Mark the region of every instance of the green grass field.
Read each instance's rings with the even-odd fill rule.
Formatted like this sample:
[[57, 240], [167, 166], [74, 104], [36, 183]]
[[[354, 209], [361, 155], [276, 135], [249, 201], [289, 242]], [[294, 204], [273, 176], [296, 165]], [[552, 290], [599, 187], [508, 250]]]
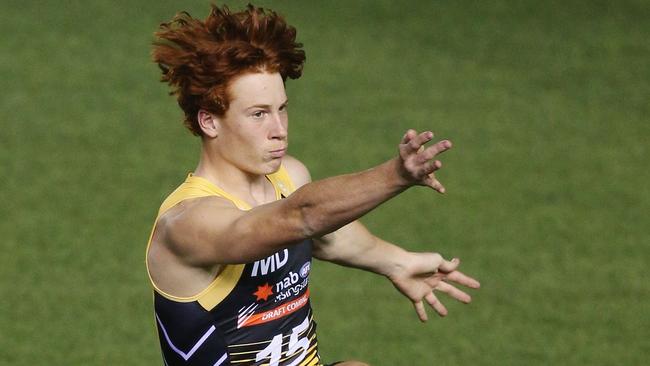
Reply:
[[[420, 325], [410, 304], [380, 277], [324, 263], [315, 264], [311, 284], [322, 355], [328, 360], [356, 358], [378, 365], [640, 365], [650, 362], [650, 281], [646, 270], [650, 257], [650, 176], [647, 166], [650, 141], [650, 2], [646, 1], [430, 1], [367, 1], [258, 2], [282, 12], [296, 28], [308, 54], [303, 79], [289, 82], [291, 153], [306, 162], [316, 179], [371, 167], [394, 155], [397, 142], [407, 128], [430, 129], [454, 142], [455, 148], [443, 157], [444, 169], [439, 175], [449, 191], [444, 197], [422, 188], [411, 190], [369, 214], [363, 221], [378, 235], [413, 250], [431, 250], [463, 259], [462, 268], [483, 282], [469, 306], [447, 302], [451, 315]], [[179, 110], [149, 58], [153, 30], [181, 9], [202, 18], [208, 13], [208, 1], [74, 1], [48, 2], [5, 0], [0, 13], [0, 250], [0, 365], [161, 365], [143, 250], [159, 203], [197, 163], [199, 142], [183, 129]], [[238, 9], [245, 2], [231, 2]]]

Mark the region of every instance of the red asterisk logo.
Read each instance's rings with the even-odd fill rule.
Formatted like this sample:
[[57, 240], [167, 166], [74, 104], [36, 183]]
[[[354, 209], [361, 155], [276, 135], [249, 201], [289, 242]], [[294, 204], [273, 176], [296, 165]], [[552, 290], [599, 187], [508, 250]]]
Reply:
[[267, 301], [269, 296], [273, 295], [272, 287], [267, 283], [263, 284], [265, 285], [259, 286], [257, 287], [257, 291], [252, 294], [256, 296], [256, 301], [258, 301], [262, 300]]

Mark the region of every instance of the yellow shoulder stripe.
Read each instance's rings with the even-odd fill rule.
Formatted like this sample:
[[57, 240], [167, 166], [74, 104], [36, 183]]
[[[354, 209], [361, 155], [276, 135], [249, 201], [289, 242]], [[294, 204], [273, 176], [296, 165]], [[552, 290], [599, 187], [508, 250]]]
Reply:
[[267, 176], [270, 181], [285, 197], [295, 191], [295, 186], [290, 178], [288, 173], [284, 166], [281, 166], [279, 170], [276, 172]]

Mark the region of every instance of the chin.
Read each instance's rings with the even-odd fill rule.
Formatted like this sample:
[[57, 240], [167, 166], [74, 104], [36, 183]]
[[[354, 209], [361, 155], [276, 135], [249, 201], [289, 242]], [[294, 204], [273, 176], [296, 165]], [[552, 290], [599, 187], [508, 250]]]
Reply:
[[264, 167], [265, 172], [263, 174], [265, 175], [272, 174], [278, 171], [280, 168], [282, 161], [281, 157], [277, 159], [274, 159], [266, 163]]
[[241, 169], [249, 174], [260, 176], [272, 174], [277, 172], [280, 168], [282, 161], [281, 159], [273, 159], [273, 160], [265, 162], [259, 165], [255, 166], [249, 166]]

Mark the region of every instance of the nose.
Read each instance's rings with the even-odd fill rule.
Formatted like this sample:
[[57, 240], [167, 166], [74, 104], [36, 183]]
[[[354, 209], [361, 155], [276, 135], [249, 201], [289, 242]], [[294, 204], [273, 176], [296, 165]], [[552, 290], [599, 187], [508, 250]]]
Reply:
[[285, 140], [288, 135], [288, 120], [286, 114], [280, 113], [273, 113], [272, 124], [270, 131], [270, 138], [272, 139]]

